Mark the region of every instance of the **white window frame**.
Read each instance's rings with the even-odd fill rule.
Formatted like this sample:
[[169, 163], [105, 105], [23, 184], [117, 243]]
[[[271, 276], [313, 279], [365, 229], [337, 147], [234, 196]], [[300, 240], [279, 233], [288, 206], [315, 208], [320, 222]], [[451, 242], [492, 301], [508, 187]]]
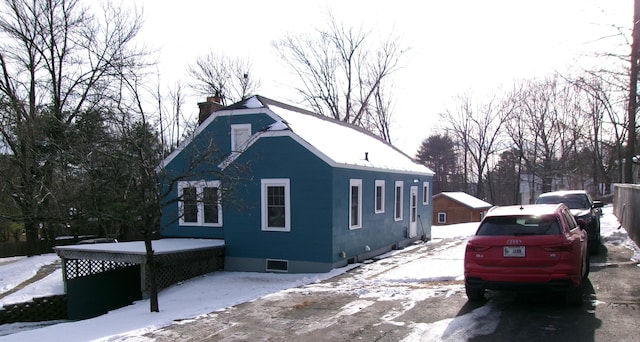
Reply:
[[394, 193], [394, 220], [397, 221], [402, 221], [403, 219], [403, 196], [404, 198], [403, 192], [404, 182], [402, 181], [397, 181], [395, 182]]
[[[350, 179], [349, 194], [349, 229], [357, 229], [362, 228], [362, 179]], [[357, 211], [355, 219], [357, 219], [355, 226], [353, 223], [354, 219], [354, 215], [353, 208], [354, 210], [353, 195], [354, 187], [357, 188], [357, 198], [356, 209]]]
[[[251, 124], [231, 124], [231, 152], [241, 152], [246, 146], [252, 134], [251, 128]], [[248, 131], [247, 138], [243, 141], [238, 141], [238, 131]]]
[[[383, 180], [375, 180], [374, 197], [374, 212], [377, 214], [386, 212], [385, 211], [385, 181]], [[381, 196], [379, 199], [378, 196], [378, 188], [381, 188]], [[380, 209], [378, 208], [378, 204], [380, 204]]]
[[423, 182], [423, 205], [428, 205], [430, 201], [430, 189], [429, 182]]
[[[439, 212], [438, 211], [437, 216], [438, 223], [446, 223], [447, 221], [446, 215], [447, 216], [446, 212]], [[441, 219], [442, 218], [444, 219]]]
[[[290, 186], [290, 179], [261, 179], [261, 213], [262, 231], [291, 232], [291, 225]], [[270, 227], [268, 220], [268, 206], [267, 197], [268, 193], [267, 188], [277, 186], [284, 186], [285, 206], [285, 211], [284, 215], [285, 223], [285, 227]]]
[[[222, 200], [222, 194], [220, 186], [220, 181], [207, 181], [202, 180], [198, 181], [184, 181], [178, 182], [178, 193], [179, 199], [178, 203], [179, 225], [182, 226], [195, 226], [218, 227], [223, 226], [223, 216], [221, 200]], [[203, 189], [206, 188], [218, 188], [218, 223], [208, 223], [204, 221], [204, 203], [202, 199]], [[197, 222], [184, 222], [184, 202], [182, 198], [184, 188], [196, 188], [197, 216]]]

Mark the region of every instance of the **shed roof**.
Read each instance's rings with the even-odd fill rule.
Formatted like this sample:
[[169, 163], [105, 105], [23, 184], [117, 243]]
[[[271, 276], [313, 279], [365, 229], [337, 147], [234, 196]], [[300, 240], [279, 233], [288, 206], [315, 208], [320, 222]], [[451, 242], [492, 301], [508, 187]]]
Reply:
[[[166, 238], [152, 241], [153, 250], [155, 255], [175, 253], [185, 252], [203, 249], [222, 247], [226, 246], [224, 240], [218, 239], [173, 238]], [[54, 248], [57, 252], [64, 251], [100, 252], [109, 253], [127, 254], [146, 255], [146, 249], [144, 241], [130, 241], [130, 242], [70, 245], [64, 246], [58, 246]]]
[[[377, 169], [425, 175], [434, 175], [433, 171], [415, 161], [396, 147], [359, 127], [261, 96], [257, 95], [223, 108], [215, 112], [203, 122], [196, 134], [200, 132], [218, 116], [255, 113], [257, 109], [264, 109], [276, 122], [255, 135], [249, 142], [251, 144], [264, 137], [275, 136], [290, 136], [331, 165], [337, 167], [372, 169]], [[231, 159], [238, 156], [232, 154]]]
[[442, 192], [434, 196], [435, 197], [441, 196], [445, 196], [451, 199], [469, 207], [473, 209], [489, 208], [493, 205], [489, 203], [468, 194], [464, 192]]

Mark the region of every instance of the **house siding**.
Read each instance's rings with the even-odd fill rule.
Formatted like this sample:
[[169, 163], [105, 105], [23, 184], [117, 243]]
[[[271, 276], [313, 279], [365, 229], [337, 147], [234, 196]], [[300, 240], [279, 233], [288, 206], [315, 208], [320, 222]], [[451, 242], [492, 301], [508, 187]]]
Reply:
[[[172, 178], [182, 175], [193, 175], [182, 180], [188, 181], [197, 181], [203, 178], [211, 179], [213, 173], [221, 171], [218, 166], [230, 153], [231, 146], [230, 125], [235, 124], [252, 124], [252, 135], [275, 121], [266, 114], [251, 114], [239, 116], [216, 116], [211, 123], [203, 128], [203, 132], [195, 136], [188, 149], [183, 149], [162, 172], [166, 172], [167, 178]], [[167, 237], [191, 237], [224, 239], [224, 227], [210, 227], [179, 225], [177, 218], [179, 217], [177, 203], [166, 203], [178, 197], [178, 189], [174, 187], [163, 204], [163, 214], [161, 218], [162, 236]], [[161, 191], [166, 193], [168, 185], [163, 183], [161, 174]], [[223, 203], [222, 214], [224, 223], [226, 212], [225, 197]]]
[[[331, 180], [331, 168], [323, 161], [288, 137], [271, 137], [257, 142], [235, 162], [241, 165], [250, 165], [251, 180], [243, 184], [243, 191], [248, 196], [241, 198], [245, 205], [233, 206], [242, 210], [225, 210], [225, 226], [230, 227], [225, 230], [224, 236], [226, 247], [226, 262], [225, 266], [226, 270], [265, 271], [266, 259], [285, 260], [289, 263], [289, 272], [299, 269], [313, 269], [317, 271], [327, 271], [332, 268], [331, 247], [331, 219], [332, 213], [330, 192]], [[261, 227], [260, 183], [261, 179], [284, 179], [290, 181], [290, 210], [291, 228], [289, 232], [263, 231]]]
[[[402, 247], [410, 241], [420, 238], [431, 239], [431, 204], [425, 205], [420, 201], [423, 189], [421, 185], [423, 181], [431, 181], [431, 177], [427, 179], [422, 179], [420, 183], [414, 183], [415, 176], [380, 172], [334, 168], [333, 197], [334, 214], [333, 219], [333, 255], [336, 265], [345, 264], [352, 261], [360, 261], [369, 257], [394, 248]], [[362, 179], [362, 228], [354, 229], [349, 229], [349, 179]], [[418, 186], [418, 193], [417, 212], [419, 216], [417, 223], [417, 233], [415, 237], [409, 239], [408, 234], [409, 227], [410, 191], [410, 186]], [[404, 182], [403, 201], [403, 221], [394, 221], [395, 185], [396, 180]], [[385, 180], [385, 213], [375, 213], [375, 180]]]
[[[180, 151], [166, 168], [165, 172], [169, 172], [168, 177], [174, 177], [191, 174], [202, 174], [211, 173], [211, 171], [219, 171], [218, 164], [225, 160], [231, 153], [231, 132], [230, 128], [232, 124], [251, 124], [252, 130], [252, 135], [264, 129], [275, 121], [266, 114], [235, 115], [216, 116], [210, 124], [206, 126], [200, 134], [196, 135], [189, 145]], [[198, 177], [190, 177], [194, 179]]]
[[[191, 142], [171, 158], [163, 171], [169, 180], [179, 176], [181, 180], [220, 180], [221, 188], [225, 189], [225, 180], [215, 176], [220, 171], [238, 181], [232, 184], [232, 189], [222, 194], [222, 227], [181, 226], [178, 221], [177, 188], [164, 204], [161, 221], [163, 237], [214, 238], [225, 240], [225, 271], [269, 271], [267, 264], [285, 267], [282, 272], [326, 272], [351, 262], [361, 261], [394, 248], [401, 248], [420, 238], [431, 239], [432, 203], [423, 204], [424, 182], [428, 182], [431, 190], [432, 176], [427, 172], [416, 175], [361, 166], [341, 167], [297, 136], [290, 136], [288, 131], [266, 131], [275, 121], [273, 117], [256, 109], [257, 114], [230, 111], [230, 115], [216, 113], [202, 124], [201, 130]], [[285, 180], [288, 184], [289, 196], [290, 229], [280, 231], [262, 230], [262, 180]], [[235, 158], [223, 171], [218, 166], [231, 155], [231, 125], [251, 124], [252, 144]], [[361, 218], [359, 228], [350, 227], [350, 184], [361, 184]], [[411, 186], [417, 186], [416, 208], [418, 217], [415, 235], [409, 238]], [[394, 220], [395, 184], [399, 181], [403, 183], [402, 220]], [[375, 212], [375, 183], [384, 180], [384, 212]], [[188, 169], [193, 160], [202, 156], [201, 151], [206, 151], [207, 160], [198, 164], [196, 171]], [[161, 189], [166, 191], [168, 184], [163, 184], [161, 175]], [[193, 172], [198, 176], [183, 177]], [[327, 132], [327, 139], [336, 139]]]

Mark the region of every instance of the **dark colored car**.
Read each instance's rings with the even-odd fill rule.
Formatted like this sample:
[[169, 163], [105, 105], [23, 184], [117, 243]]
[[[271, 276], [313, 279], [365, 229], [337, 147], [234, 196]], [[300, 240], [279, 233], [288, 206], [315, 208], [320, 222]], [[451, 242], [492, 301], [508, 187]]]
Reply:
[[589, 257], [587, 247], [587, 234], [575, 220], [568, 207], [563, 204], [544, 205], [508, 206], [492, 208], [482, 220], [475, 235], [470, 238], [466, 246], [464, 264], [465, 287], [467, 296], [470, 301], [485, 300], [485, 290], [505, 290], [522, 292], [547, 290], [552, 291], [562, 291], [568, 304], [577, 305], [582, 304], [582, 285], [589, 272]]
[[593, 200], [587, 192], [583, 190], [567, 190], [563, 191], [548, 192], [541, 194], [536, 201], [536, 204], [550, 204], [563, 203], [569, 207], [576, 220], [585, 222], [588, 238], [589, 252], [592, 254], [597, 254], [601, 243], [600, 218], [603, 205], [601, 201]]

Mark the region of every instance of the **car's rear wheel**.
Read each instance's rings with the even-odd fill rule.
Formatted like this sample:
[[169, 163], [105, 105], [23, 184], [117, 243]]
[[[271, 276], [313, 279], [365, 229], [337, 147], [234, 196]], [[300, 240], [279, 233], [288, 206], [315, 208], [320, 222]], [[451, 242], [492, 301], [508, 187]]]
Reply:
[[484, 301], [485, 299], [485, 289], [481, 287], [470, 287], [467, 285], [465, 285], [465, 288], [467, 296], [470, 302], [471, 301]]

